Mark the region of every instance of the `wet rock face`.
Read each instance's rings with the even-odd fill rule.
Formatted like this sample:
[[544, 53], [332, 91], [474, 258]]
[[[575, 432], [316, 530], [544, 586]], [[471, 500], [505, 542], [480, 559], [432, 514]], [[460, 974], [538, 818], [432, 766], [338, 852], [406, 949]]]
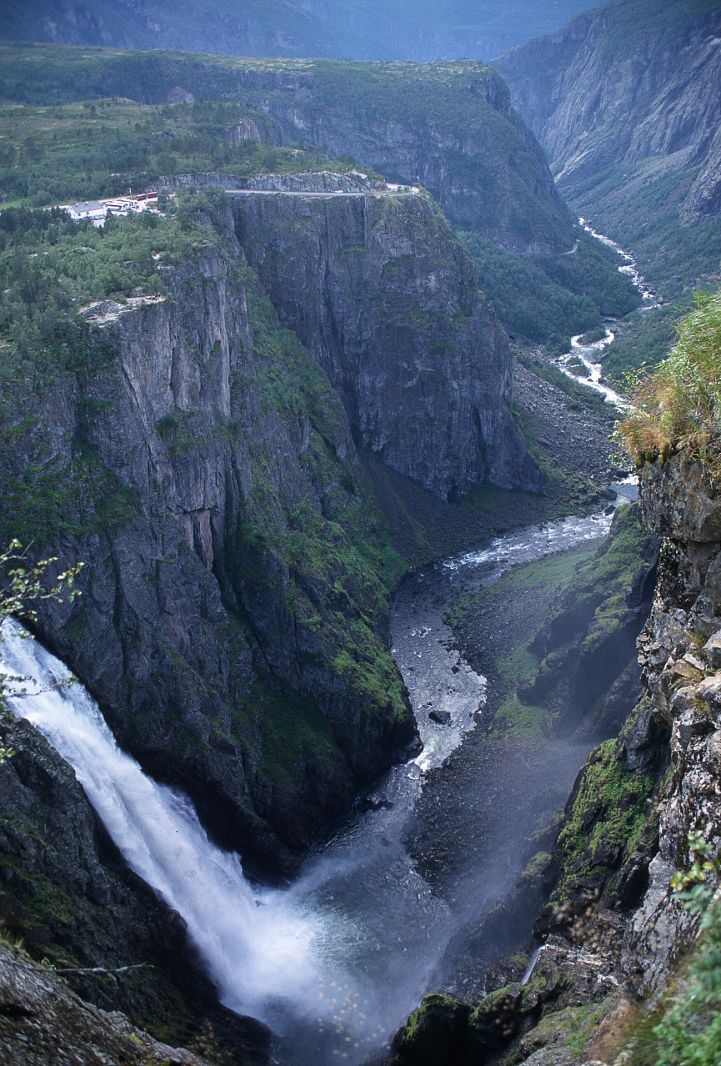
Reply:
[[300, 200], [280, 194], [235, 197], [233, 207], [238, 237], [252, 266], [257, 270], [284, 322], [296, 331], [340, 392], [357, 445], [375, 452], [387, 465], [451, 500], [480, 482], [532, 490], [540, 489], [540, 477], [509, 411], [512, 400], [511, 361], [506, 338], [478, 290], [470, 258], [425, 196], [409, 195]]

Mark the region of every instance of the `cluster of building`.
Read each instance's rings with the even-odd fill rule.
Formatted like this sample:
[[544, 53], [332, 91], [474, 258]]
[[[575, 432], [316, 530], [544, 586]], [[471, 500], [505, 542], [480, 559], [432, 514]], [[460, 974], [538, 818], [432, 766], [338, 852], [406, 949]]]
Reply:
[[63, 206], [74, 221], [90, 220], [96, 225], [102, 225], [109, 214], [118, 216], [145, 211], [150, 209], [157, 210], [158, 192], [145, 192], [139, 194], [100, 200], [85, 201]]

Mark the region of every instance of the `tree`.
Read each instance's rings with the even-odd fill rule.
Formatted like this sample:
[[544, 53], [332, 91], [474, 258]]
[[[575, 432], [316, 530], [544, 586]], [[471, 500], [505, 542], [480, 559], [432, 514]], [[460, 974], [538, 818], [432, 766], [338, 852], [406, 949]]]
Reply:
[[[58, 557], [51, 556], [34, 563], [28, 559], [29, 548], [24, 549], [19, 541], [13, 540], [5, 550], [0, 553], [0, 639], [2, 639], [2, 624], [10, 617], [19, 616], [31, 622], [37, 621], [39, 605], [47, 601], [73, 600], [82, 594], [74, 585], [83, 563], [62, 572], [55, 577], [51, 577], [51, 570]], [[10, 714], [7, 699], [19, 682], [25, 679], [0, 670], [0, 722], [9, 720]], [[0, 744], [0, 765], [14, 754], [12, 749]]]

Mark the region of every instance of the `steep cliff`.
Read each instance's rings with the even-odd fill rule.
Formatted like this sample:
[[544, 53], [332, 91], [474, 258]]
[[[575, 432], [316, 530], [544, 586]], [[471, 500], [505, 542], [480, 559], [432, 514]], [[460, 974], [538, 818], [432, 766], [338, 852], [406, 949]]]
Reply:
[[[161, 904], [152, 891], [128, 869], [100, 824], [72, 770], [26, 722], [1, 723], [2, 740], [14, 753], [0, 768], [0, 855], [0, 917], [2, 921], [0, 956], [0, 1054], [4, 1063], [29, 1063], [30, 1046], [38, 1062], [49, 1061], [52, 1046], [73, 1054], [73, 1061], [94, 1062], [92, 1046], [114, 1052], [124, 1062], [133, 1044], [128, 1023], [116, 1014], [109, 1017], [82, 1004], [69, 991], [107, 1011], [123, 1011], [133, 1022], [173, 1043], [199, 1043], [209, 1033], [229, 1051], [256, 1064], [268, 1061], [269, 1035], [260, 1023], [243, 1019], [218, 1006], [215, 991], [196, 958], [180, 918]], [[36, 970], [10, 954], [8, 938], [45, 963], [48, 970]], [[139, 1044], [136, 1055], [151, 1054]], [[62, 974], [62, 982], [51, 971], [56, 967]], [[158, 1058], [171, 1058], [168, 1048]]]
[[336, 62], [319, 60], [238, 59], [167, 52], [137, 52], [76, 48], [12, 48], [8, 48], [8, 67], [0, 82], [3, 99], [46, 104], [120, 96], [147, 103], [165, 103], [179, 98], [238, 101], [256, 110], [256, 130], [265, 143], [315, 149], [327, 157], [353, 157], [365, 167], [375, 167], [390, 180], [423, 184], [441, 204], [450, 220], [518, 252], [557, 253], [573, 246], [572, 220], [557, 193], [537, 141], [511, 107], [508, 89], [498, 74], [478, 62], [446, 62], [433, 64]]
[[[543, 143], [564, 196], [598, 227], [639, 248], [670, 281], [674, 272], [691, 281], [718, 267], [719, 245], [713, 238], [718, 228], [696, 230], [717, 216], [721, 203], [718, 166], [721, 83], [721, 6], [712, 0], [679, 3], [674, 0], [614, 0], [574, 19], [563, 31], [516, 48], [493, 61], [511, 87], [514, 104]], [[664, 258], [672, 257], [678, 240], [687, 245], [685, 265], [682, 257], [674, 258], [672, 269], [662, 267]], [[703, 241], [709, 246], [703, 258], [698, 245]]]
[[391, 467], [451, 500], [480, 482], [532, 490], [540, 489], [540, 478], [511, 414], [511, 363], [505, 338], [498, 328], [494, 314], [479, 292], [471, 260], [428, 198], [410, 193], [317, 197], [299, 201], [296, 197], [270, 193], [232, 198], [237, 237], [284, 322], [297, 333], [341, 394], [355, 440]]
[[[3, 491], [7, 504], [2, 534], [52, 547], [62, 562], [84, 559], [84, 596], [74, 608], [50, 606], [40, 619], [40, 632], [91, 688], [125, 746], [152, 772], [189, 790], [216, 836], [255, 861], [284, 862], [413, 740], [414, 728], [402, 683], [386, 647], [385, 628], [389, 591], [403, 568], [387, 541], [356, 450], [360, 445], [445, 498], [485, 479], [505, 485], [536, 486], [539, 477], [509, 416], [509, 354], [503, 337], [475, 288], [469, 260], [425, 196], [295, 197], [279, 192], [234, 202], [234, 217], [219, 195], [189, 199], [190, 248], [174, 264], [168, 251], [149, 254], [167, 291], [85, 305], [85, 350], [56, 348], [47, 364], [31, 341], [19, 362], [5, 359]], [[267, 268], [268, 293], [242, 253], [235, 228], [261, 268]], [[147, 231], [156, 249], [175, 224], [170, 220]], [[98, 242], [98, 257], [125, 233], [111, 228]]]

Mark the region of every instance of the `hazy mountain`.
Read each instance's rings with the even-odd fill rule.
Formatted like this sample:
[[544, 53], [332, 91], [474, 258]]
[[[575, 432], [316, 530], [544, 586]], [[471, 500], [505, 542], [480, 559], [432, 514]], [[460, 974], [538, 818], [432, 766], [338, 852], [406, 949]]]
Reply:
[[591, 0], [552, 0], [539, 6], [534, 0], [401, 0], [182, 0], [165, 0], [39, 0], [31, 5], [22, 0], [3, 0], [0, 32], [5, 39], [91, 44], [136, 48], [159, 47], [244, 55], [323, 55], [353, 58], [410, 59], [417, 60], [444, 57], [488, 58], [532, 37], [553, 31], [574, 15], [592, 6]]
[[576, 18], [561, 31], [513, 49], [493, 62], [511, 87], [514, 104], [541, 140], [563, 194], [576, 208], [650, 257], [669, 280], [678, 275], [692, 280], [717, 271], [721, 249], [718, 220], [721, 203], [721, 0], [614, 0]]

